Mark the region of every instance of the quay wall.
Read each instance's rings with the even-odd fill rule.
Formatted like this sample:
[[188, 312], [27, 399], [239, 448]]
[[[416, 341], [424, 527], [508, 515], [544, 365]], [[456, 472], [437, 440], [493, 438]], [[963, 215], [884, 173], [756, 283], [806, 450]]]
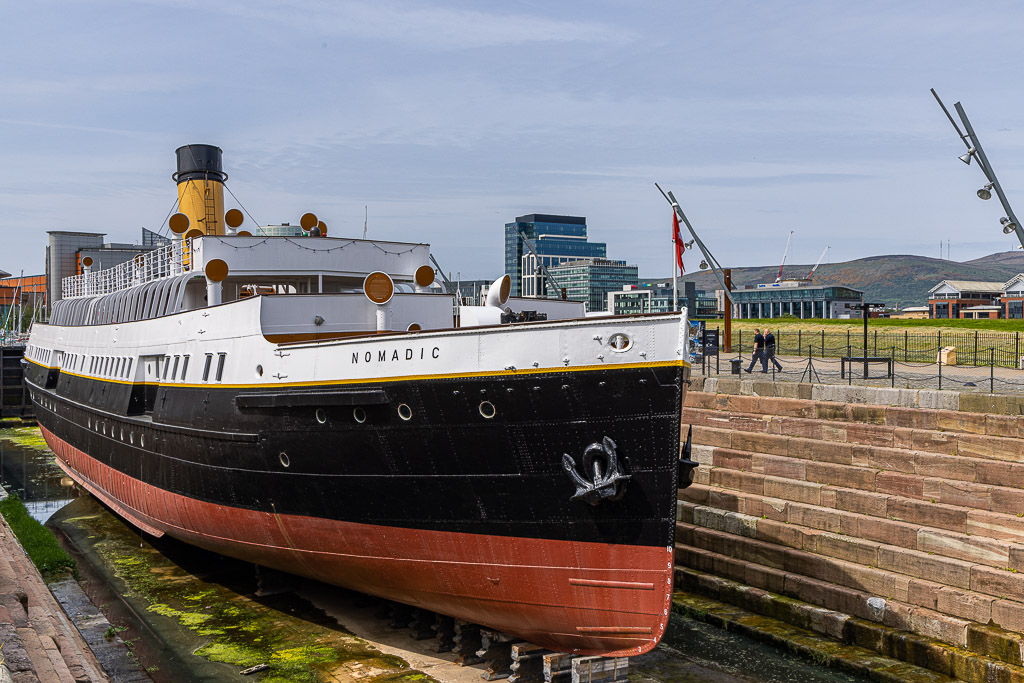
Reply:
[[799, 625], [967, 680], [986, 680], [995, 665], [1010, 680], [1024, 680], [1024, 463], [1024, 397], [951, 392], [696, 377], [686, 397], [682, 424], [693, 426], [693, 458], [699, 462], [693, 485], [679, 492], [676, 557], [678, 589], [705, 594], [773, 617], [788, 616]]

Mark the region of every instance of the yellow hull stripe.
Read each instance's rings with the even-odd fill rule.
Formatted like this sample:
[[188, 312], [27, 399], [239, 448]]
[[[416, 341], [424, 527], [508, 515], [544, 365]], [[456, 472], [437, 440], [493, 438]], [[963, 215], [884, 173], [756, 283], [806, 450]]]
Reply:
[[[647, 362], [624, 364], [610, 364], [562, 367], [452, 373], [408, 375], [382, 377], [295, 382], [230, 384], [211, 381], [202, 383], [160, 382], [155, 384], [163, 387], [212, 388], [210, 387], [271, 389], [281, 387], [302, 387], [384, 383], [425, 380], [488, 377], [508, 377], [528, 375], [607, 370], [670, 367], [690, 367], [690, 363], [681, 360], [671, 361]], [[66, 371], [61, 373], [81, 378], [127, 385], [153, 383], [138, 383], [127, 380], [97, 377]], [[48, 370], [57, 368], [39, 364], [29, 359], [33, 364]]]

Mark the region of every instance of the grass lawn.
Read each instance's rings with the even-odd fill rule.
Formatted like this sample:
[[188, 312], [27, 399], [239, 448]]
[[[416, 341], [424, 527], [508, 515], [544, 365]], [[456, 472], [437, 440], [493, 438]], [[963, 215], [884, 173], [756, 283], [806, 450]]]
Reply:
[[66, 571], [77, 572], [77, 567], [73, 559], [62, 549], [53, 533], [30, 515], [22, 502], [15, 493], [11, 492], [7, 497], [0, 502], [0, 512], [27, 553], [44, 577], [48, 578]]
[[[905, 330], [919, 333], [934, 332], [939, 329], [959, 332], [976, 330], [990, 332], [1024, 332], [1024, 320], [938, 320], [928, 319], [910, 320], [874, 318], [868, 320], [869, 329], [884, 329], [888, 332], [901, 332]], [[756, 327], [763, 328], [767, 326], [775, 330], [809, 330], [844, 331], [848, 327], [863, 329], [863, 319], [812, 319], [776, 318], [765, 319], [734, 320], [732, 324], [733, 330], [752, 330]], [[724, 320], [707, 320], [706, 324], [709, 328], [724, 327]]]

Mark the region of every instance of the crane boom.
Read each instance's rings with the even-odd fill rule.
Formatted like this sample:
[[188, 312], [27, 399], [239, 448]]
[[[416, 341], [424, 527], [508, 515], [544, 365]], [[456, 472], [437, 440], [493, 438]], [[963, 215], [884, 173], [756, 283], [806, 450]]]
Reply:
[[807, 276], [807, 280], [811, 280], [813, 277], [816, 270], [824, 258], [831, 246], [826, 246], [818, 260], [812, 268]]
[[781, 282], [783, 270], [785, 262], [787, 256], [791, 241], [792, 236], [794, 231], [790, 231], [787, 242], [782, 261], [775, 283]]

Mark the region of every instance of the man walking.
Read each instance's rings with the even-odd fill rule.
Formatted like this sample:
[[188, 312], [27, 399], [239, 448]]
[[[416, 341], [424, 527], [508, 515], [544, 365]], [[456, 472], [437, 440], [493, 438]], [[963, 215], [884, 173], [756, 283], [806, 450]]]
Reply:
[[767, 363], [769, 359], [778, 371], [782, 371], [784, 369], [775, 357], [775, 352], [776, 342], [775, 337], [769, 328], [765, 337], [765, 349], [764, 372], [767, 372]]
[[754, 347], [750, 365], [745, 371], [750, 374], [755, 364], [760, 360], [763, 366], [763, 372], [767, 372], [767, 361], [764, 354], [765, 350], [765, 339], [759, 328], [755, 328]]

